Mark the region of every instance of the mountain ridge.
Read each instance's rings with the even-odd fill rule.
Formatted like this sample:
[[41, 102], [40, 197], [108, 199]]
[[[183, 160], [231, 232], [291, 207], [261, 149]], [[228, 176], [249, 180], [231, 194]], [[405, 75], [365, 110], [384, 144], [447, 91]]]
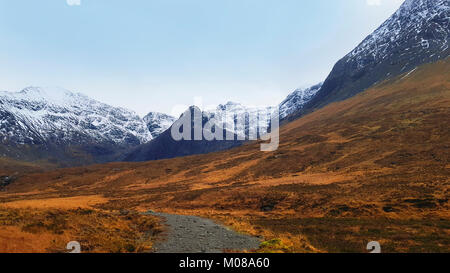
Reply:
[[287, 117], [288, 120], [293, 120], [333, 102], [344, 100], [357, 94], [377, 83], [411, 70], [420, 65], [446, 58], [450, 53], [448, 42], [450, 38], [450, 9], [448, 0], [406, 0], [395, 13], [371, 34], [366, 37], [358, 46], [337, 62], [317, 93], [304, 107]]
[[172, 116], [163, 113], [157, 112], [150, 112], [145, 116], [143, 118], [144, 122], [145, 122], [150, 133], [152, 134], [153, 138], [155, 138], [162, 134], [165, 131], [170, 128], [170, 127], [176, 120], [176, 118]]
[[82, 94], [71, 92], [65, 89], [57, 88], [28, 87], [18, 92], [10, 92], [4, 91], [0, 92], [0, 140], [2, 144], [0, 148], [0, 155], [27, 161], [32, 161], [45, 159], [66, 164], [75, 165], [107, 162], [113, 160], [123, 151], [151, 140], [151, 135], [142, 119], [135, 112], [119, 107], [114, 107], [92, 99]]

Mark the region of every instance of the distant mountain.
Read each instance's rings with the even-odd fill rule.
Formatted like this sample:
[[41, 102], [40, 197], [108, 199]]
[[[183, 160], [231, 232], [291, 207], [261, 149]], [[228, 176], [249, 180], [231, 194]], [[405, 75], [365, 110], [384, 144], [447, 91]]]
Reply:
[[[223, 127], [225, 129], [230, 128], [234, 128], [233, 133], [241, 138], [249, 136], [249, 131], [254, 133], [264, 129], [270, 125], [270, 115], [275, 109], [275, 107], [267, 106], [269, 107], [263, 107], [247, 106], [231, 101], [225, 104], [220, 104], [216, 109], [203, 112], [203, 116], [208, 120], [214, 118], [218, 120], [218, 125]], [[245, 119], [245, 123], [238, 122], [239, 117], [241, 119]]]
[[280, 118], [283, 119], [289, 115], [294, 113], [300, 110], [304, 105], [308, 103], [321, 88], [323, 83], [320, 83], [307, 88], [301, 88], [297, 89], [286, 98], [279, 106], [279, 110]]
[[[218, 120], [217, 126], [224, 128], [233, 128], [238, 116], [245, 115], [246, 121], [244, 125], [238, 125], [235, 131], [231, 132], [235, 140], [223, 141], [177, 141], [173, 140], [169, 129], [177, 119], [166, 114], [151, 112], [142, 119], [134, 112], [121, 108], [110, 106], [92, 99], [84, 95], [59, 88], [50, 88], [30, 87], [18, 92], [0, 92], [0, 156], [23, 161], [48, 161], [54, 164], [64, 166], [81, 165], [122, 160], [133, 161], [151, 160], [218, 151], [241, 145], [243, 141], [238, 139], [243, 133], [256, 132], [260, 127], [266, 128], [270, 121], [269, 117], [262, 114], [273, 111], [274, 107], [247, 107], [237, 103], [230, 102], [218, 106], [215, 110], [202, 112], [203, 125], [212, 119]], [[227, 119], [226, 113], [230, 114], [232, 119]], [[192, 107], [190, 111], [195, 111], [199, 109]]]
[[81, 94], [58, 88], [48, 88], [30, 87], [18, 92], [0, 92], [0, 155], [22, 160], [49, 160], [71, 164], [84, 164], [98, 162], [104, 162], [113, 160], [122, 152], [128, 149], [150, 141], [152, 136], [143, 120], [134, 112], [121, 108], [113, 107], [89, 98]]
[[158, 137], [159, 135], [165, 131], [170, 128], [170, 126], [178, 119], [174, 117], [166, 114], [155, 112], [150, 112], [150, 113], [146, 115], [143, 119], [146, 124], [149, 131], [154, 138]]
[[[220, 104], [216, 109], [212, 110], [202, 111], [198, 108], [193, 106], [189, 108], [192, 117], [196, 111], [202, 116], [202, 126], [215, 119], [214, 127], [222, 128], [225, 130], [223, 138], [226, 139], [226, 130], [233, 135], [234, 140], [217, 141], [197, 140], [187, 140], [175, 141], [172, 137], [170, 128], [165, 131], [155, 139], [137, 147], [123, 158], [124, 161], [143, 161], [164, 159], [190, 155], [210, 153], [224, 150], [239, 146], [248, 141], [251, 134], [259, 138], [270, 126], [270, 118], [275, 109], [275, 106], [261, 107], [250, 107], [234, 102], [228, 102], [225, 104]], [[322, 84], [320, 83], [311, 87], [303, 89], [297, 89], [292, 93], [278, 106], [281, 119], [292, 113], [302, 108], [316, 93], [320, 88]], [[237, 122], [239, 117], [246, 120], [244, 123]], [[190, 136], [194, 139], [193, 130]]]
[[406, 0], [396, 12], [358, 46], [343, 58], [337, 62], [330, 74], [314, 97], [298, 111], [292, 113], [289, 119], [291, 120], [322, 107], [332, 102], [344, 100], [366, 89], [376, 83], [396, 76], [409, 71], [422, 64], [436, 61], [449, 56], [450, 11], [449, 6], [449, 0]]
[[[193, 122], [194, 113], [202, 117], [202, 127], [211, 121], [214, 128], [222, 128], [223, 132], [223, 140], [215, 140], [209, 141], [203, 138], [202, 140], [194, 140], [194, 136], [193, 129], [191, 131], [191, 140], [183, 140], [177, 141], [173, 139], [171, 132], [171, 128], [163, 132], [160, 136], [153, 140], [136, 148], [123, 158], [124, 161], [143, 161], [164, 159], [199, 154], [209, 153], [228, 149], [242, 145], [249, 137], [251, 132], [255, 137], [259, 136], [258, 132], [265, 132], [270, 123], [270, 113], [274, 112], [274, 107], [250, 107], [234, 102], [229, 102], [225, 104], [220, 104], [215, 110], [201, 111], [198, 107], [192, 106], [184, 113], [191, 113], [191, 128], [193, 128]], [[231, 135], [233, 140], [227, 140], [227, 132]], [[245, 120], [242, 124], [237, 121], [240, 119]], [[184, 114], [180, 116], [180, 121], [184, 116]]]
[[217, 140], [209, 141], [204, 139], [200, 140], [194, 140], [194, 116], [198, 115], [202, 116], [202, 125], [205, 125], [212, 117], [210, 112], [202, 112], [198, 107], [192, 106], [180, 117], [180, 121], [186, 113], [190, 112], [191, 118], [191, 129], [190, 134], [192, 140], [183, 140], [177, 141], [172, 137], [171, 128], [161, 133], [161, 135], [148, 143], [140, 145], [127, 154], [122, 159], [122, 161], [136, 162], [154, 160], [165, 159], [198, 154], [204, 154], [229, 149], [241, 145], [244, 141], [238, 141], [236, 135], [234, 135], [234, 140]]

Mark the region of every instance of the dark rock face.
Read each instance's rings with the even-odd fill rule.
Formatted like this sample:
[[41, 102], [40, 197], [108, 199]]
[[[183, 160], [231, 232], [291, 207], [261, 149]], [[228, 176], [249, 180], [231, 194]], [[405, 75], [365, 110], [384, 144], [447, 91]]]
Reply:
[[199, 154], [203, 154], [225, 150], [241, 145], [243, 141], [208, 141], [204, 140], [196, 141], [186, 141], [188, 140], [175, 141], [172, 137], [169, 130], [163, 133], [157, 138], [149, 142], [138, 147], [124, 157], [122, 161], [134, 162], [155, 160], [172, 158]]
[[[200, 154], [204, 154], [229, 149], [240, 145], [245, 141], [231, 140], [228, 141], [224, 140], [216, 140], [210, 141], [204, 140], [194, 140], [194, 123], [193, 118], [196, 111], [198, 115], [202, 115], [202, 125], [205, 125], [210, 118], [203, 113], [196, 107], [190, 107], [191, 117], [192, 117], [191, 124], [191, 140], [183, 140], [177, 141], [173, 139], [171, 132], [172, 125], [168, 130], [163, 132], [160, 136], [153, 140], [136, 148], [131, 152], [124, 156], [123, 161], [144, 161], [164, 159]], [[235, 139], [237, 139], [235, 134]]]
[[450, 10], [449, 5], [449, 0], [406, 0], [399, 10], [386, 21], [373, 33], [366, 38], [362, 43], [346, 56], [337, 62], [330, 74], [317, 94], [300, 110], [288, 117], [290, 121], [335, 101], [341, 101], [360, 93], [374, 84], [410, 71], [420, 65], [449, 57]]

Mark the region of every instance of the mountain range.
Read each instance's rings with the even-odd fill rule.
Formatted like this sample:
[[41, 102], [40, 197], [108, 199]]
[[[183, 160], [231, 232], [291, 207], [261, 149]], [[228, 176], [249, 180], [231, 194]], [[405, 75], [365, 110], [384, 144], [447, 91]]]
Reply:
[[0, 155], [26, 161], [47, 160], [54, 162], [61, 162], [73, 165], [85, 164], [110, 161], [115, 159], [118, 155], [130, 148], [149, 141], [153, 138], [143, 120], [133, 112], [122, 108], [110, 106], [78, 93], [74, 93], [60, 88], [48, 88], [30, 87], [18, 92], [0, 92], [0, 128], [1, 136]]
[[[240, 134], [269, 124], [269, 120], [247, 122], [244, 127], [231, 132], [235, 135], [235, 140], [225, 141], [174, 141], [170, 133], [171, 126], [178, 119], [162, 113], [152, 112], [142, 118], [130, 110], [111, 106], [83, 95], [58, 88], [48, 88], [30, 87], [18, 92], [0, 92], [0, 155], [18, 160], [33, 161], [45, 160], [70, 165], [80, 165], [121, 160], [138, 161], [167, 158], [218, 151], [241, 145], [245, 142]], [[282, 120], [291, 121], [334, 102], [341, 101], [360, 93], [375, 84], [392, 78], [414, 69], [419, 65], [447, 58], [449, 54], [448, 48], [450, 17], [449, 0], [406, 0], [397, 11], [353, 50], [336, 63], [331, 72], [324, 82], [310, 87], [296, 90], [277, 106]], [[215, 110], [201, 112], [204, 124], [213, 118], [219, 118], [225, 127], [231, 128], [236, 119], [223, 121], [224, 112], [229, 112], [235, 115], [253, 115], [259, 111], [274, 111], [274, 107], [257, 108], [244, 106], [238, 103], [230, 102], [218, 106]], [[201, 111], [192, 106], [189, 111]]]
[[[189, 133], [192, 140], [174, 140], [172, 136], [172, 126], [161, 134], [158, 138], [145, 144], [138, 146], [120, 161], [143, 161], [165, 159], [196, 154], [204, 154], [229, 149], [240, 145], [245, 142], [245, 136], [247, 136], [249, 131], [254, 131], [259, 129], [259, 125], [268, 126], [270, 120], [265, 120], [260, 124], [248, 119], [249, 114], [253, 116], [260, 111], [270, 111], [271, 107], [265, 108], [258, 108], [246, 107], [240, 104], [232, 102], [219, 105], [216, 109], [208, 111], [203, 111], [199, 108], [195, 106], [191, 106], [187, 111], [180, 116], [181, 121], [188, 113], [190, 117], [191, 129]], [[194, 127], [195, 123], [194, 119], [195, 115], [202, 118], [202, 129], [208, 122], [213, 122], [212, 127], [223, 129], [222, 140], [194, 140]], [[245, 123], [240, 125], [236, 122], [238, 115], [247, 115], [247, 119]], [[227, 133], [233, 136], [231, 140], [227, 138]], [[233, 127], [232, 131], [228, 129]]]

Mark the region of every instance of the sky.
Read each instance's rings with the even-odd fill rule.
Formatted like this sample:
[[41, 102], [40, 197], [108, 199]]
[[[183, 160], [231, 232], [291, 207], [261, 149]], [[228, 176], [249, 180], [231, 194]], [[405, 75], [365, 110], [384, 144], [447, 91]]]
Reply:
[[0, 90], [17, 91], [29, 86], [56, 86], [84, 94], [106, 103], [131, 109], [143, 116], [152, 110], [176, 115], [180, 105], [192, 105], [201, 98], [203, 105], [216, 105], [230, 101], [257, 106], [279, 104], [294, 88], [305, 87], [323, 81], [327, 76], [336, 62], [355, 47], [393, 13], [402, 4], [401, 0], [122, 0], [0, 0]]

